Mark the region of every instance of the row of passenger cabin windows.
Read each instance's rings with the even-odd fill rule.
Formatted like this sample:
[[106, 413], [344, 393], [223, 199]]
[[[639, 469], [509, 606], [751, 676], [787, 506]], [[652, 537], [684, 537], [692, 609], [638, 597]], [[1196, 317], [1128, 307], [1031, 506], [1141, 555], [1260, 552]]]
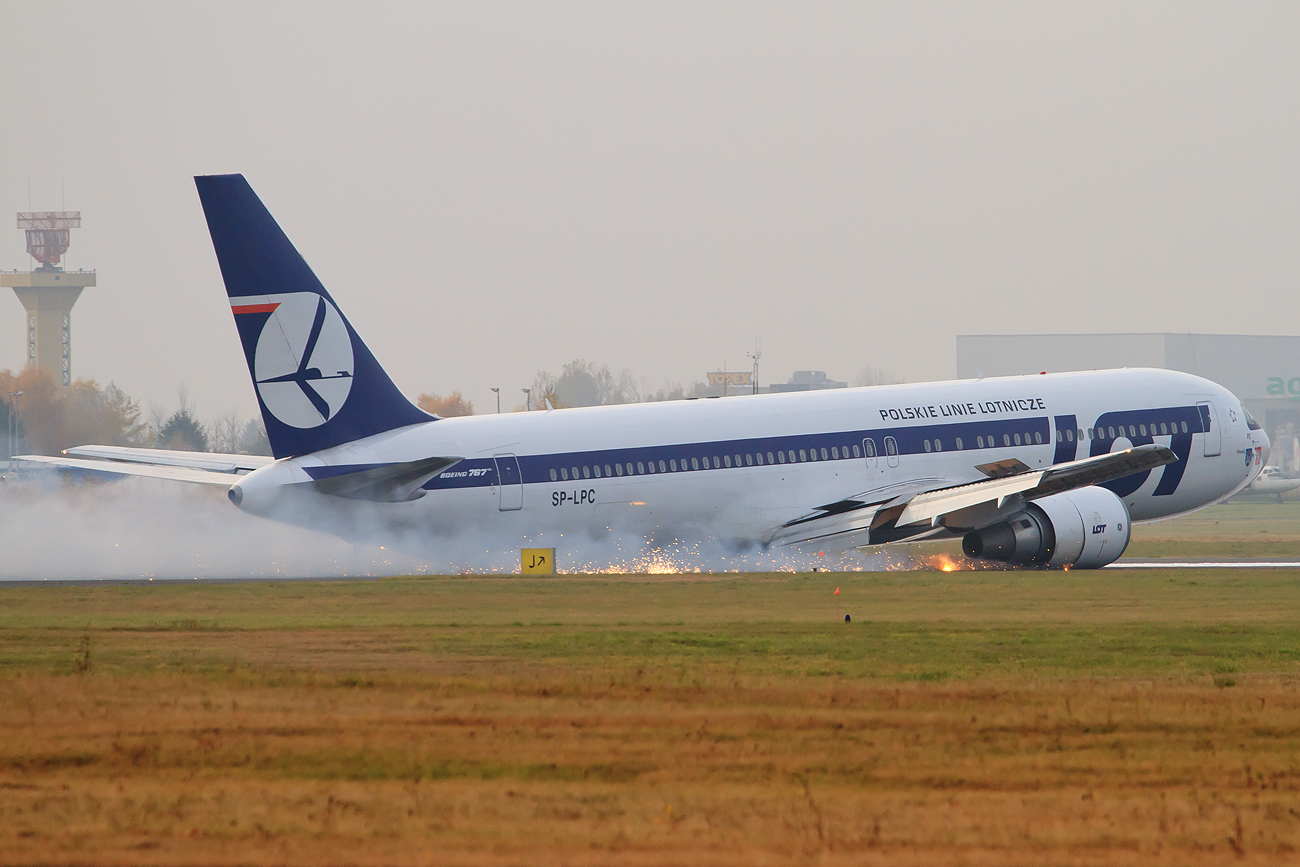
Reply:
[[1179, 422], [1154, 422], [1147, 424], [1108, 426], [1083, 429], [1057, 430], [1058, 441], [1072, 442], [1099, 439], [1115, 439], [1120, 437], [1153, 436], [1175, 435], [1179, 433], [1186, 434], [1191, 432], [1186, 420]]
[[[1002, 446], [1037, 444], [1042, 444], [1043, 440], [1041, 432], [1028, 432], [1023, 435], [1019, 433], [1002, 435]], [[997, 448], [997, 441], [994, 435], [985, 436], [976, 435], [976, 448]], [[923, 440], [923, 447], [926, 452], [943, 452], [944, 446], [941, 438]], [[964, 450], [965, 444], [961, 437], [954, 437], [954, 443], [957, 450]]]
[[554, 468], [550, 469], [551, 481], [561, 481], [619, 476], [627, 476], [692, 470], [755, 466], [824, 460], [836, 460], [862, 457], [861, 446], [848, 444], [841, 446], [753, 453], [687, 457], [609, 464], [601, 464]]

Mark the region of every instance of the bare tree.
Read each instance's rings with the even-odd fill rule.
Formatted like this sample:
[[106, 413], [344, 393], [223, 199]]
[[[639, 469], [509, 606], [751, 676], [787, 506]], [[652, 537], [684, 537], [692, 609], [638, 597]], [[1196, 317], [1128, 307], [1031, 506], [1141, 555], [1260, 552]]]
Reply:
[[854, 381], [856, 387], [898, 384], [905, 382], [903, 378], [897, 376], [890, 372], [867, 364], [859, 372]]

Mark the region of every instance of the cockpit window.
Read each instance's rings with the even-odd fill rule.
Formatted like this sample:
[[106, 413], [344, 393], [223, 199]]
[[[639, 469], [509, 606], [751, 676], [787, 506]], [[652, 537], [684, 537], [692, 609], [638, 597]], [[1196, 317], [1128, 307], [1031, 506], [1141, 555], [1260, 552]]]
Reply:
[[1242, 409], [1249, 430], [1259, 430], [1262, 428], [1249, 411], [1243, 405]]

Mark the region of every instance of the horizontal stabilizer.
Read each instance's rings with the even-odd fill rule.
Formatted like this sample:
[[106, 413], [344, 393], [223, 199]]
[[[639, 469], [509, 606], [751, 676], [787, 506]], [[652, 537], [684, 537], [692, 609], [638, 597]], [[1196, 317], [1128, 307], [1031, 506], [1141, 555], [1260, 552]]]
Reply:
[[463, 459], [459, 457], [433, 457], [408, 462], [358, 465], [304, 467], [305, 471], [312, 477], [314, 487], [322, 493], [345, 498], [381, 502], [403, 502], [421, 498], [425, 493], [421, 486], [433, 476]]

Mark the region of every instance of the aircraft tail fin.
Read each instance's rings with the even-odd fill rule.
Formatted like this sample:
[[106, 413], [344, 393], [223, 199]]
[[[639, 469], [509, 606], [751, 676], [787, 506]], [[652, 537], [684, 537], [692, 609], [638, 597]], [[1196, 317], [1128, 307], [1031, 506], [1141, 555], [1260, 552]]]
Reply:
[[434, 418], [414, 406], [397, 388], [241, 174], [198, 176], [195, 180], [274, 456], [278, 458], [309, 453]]

